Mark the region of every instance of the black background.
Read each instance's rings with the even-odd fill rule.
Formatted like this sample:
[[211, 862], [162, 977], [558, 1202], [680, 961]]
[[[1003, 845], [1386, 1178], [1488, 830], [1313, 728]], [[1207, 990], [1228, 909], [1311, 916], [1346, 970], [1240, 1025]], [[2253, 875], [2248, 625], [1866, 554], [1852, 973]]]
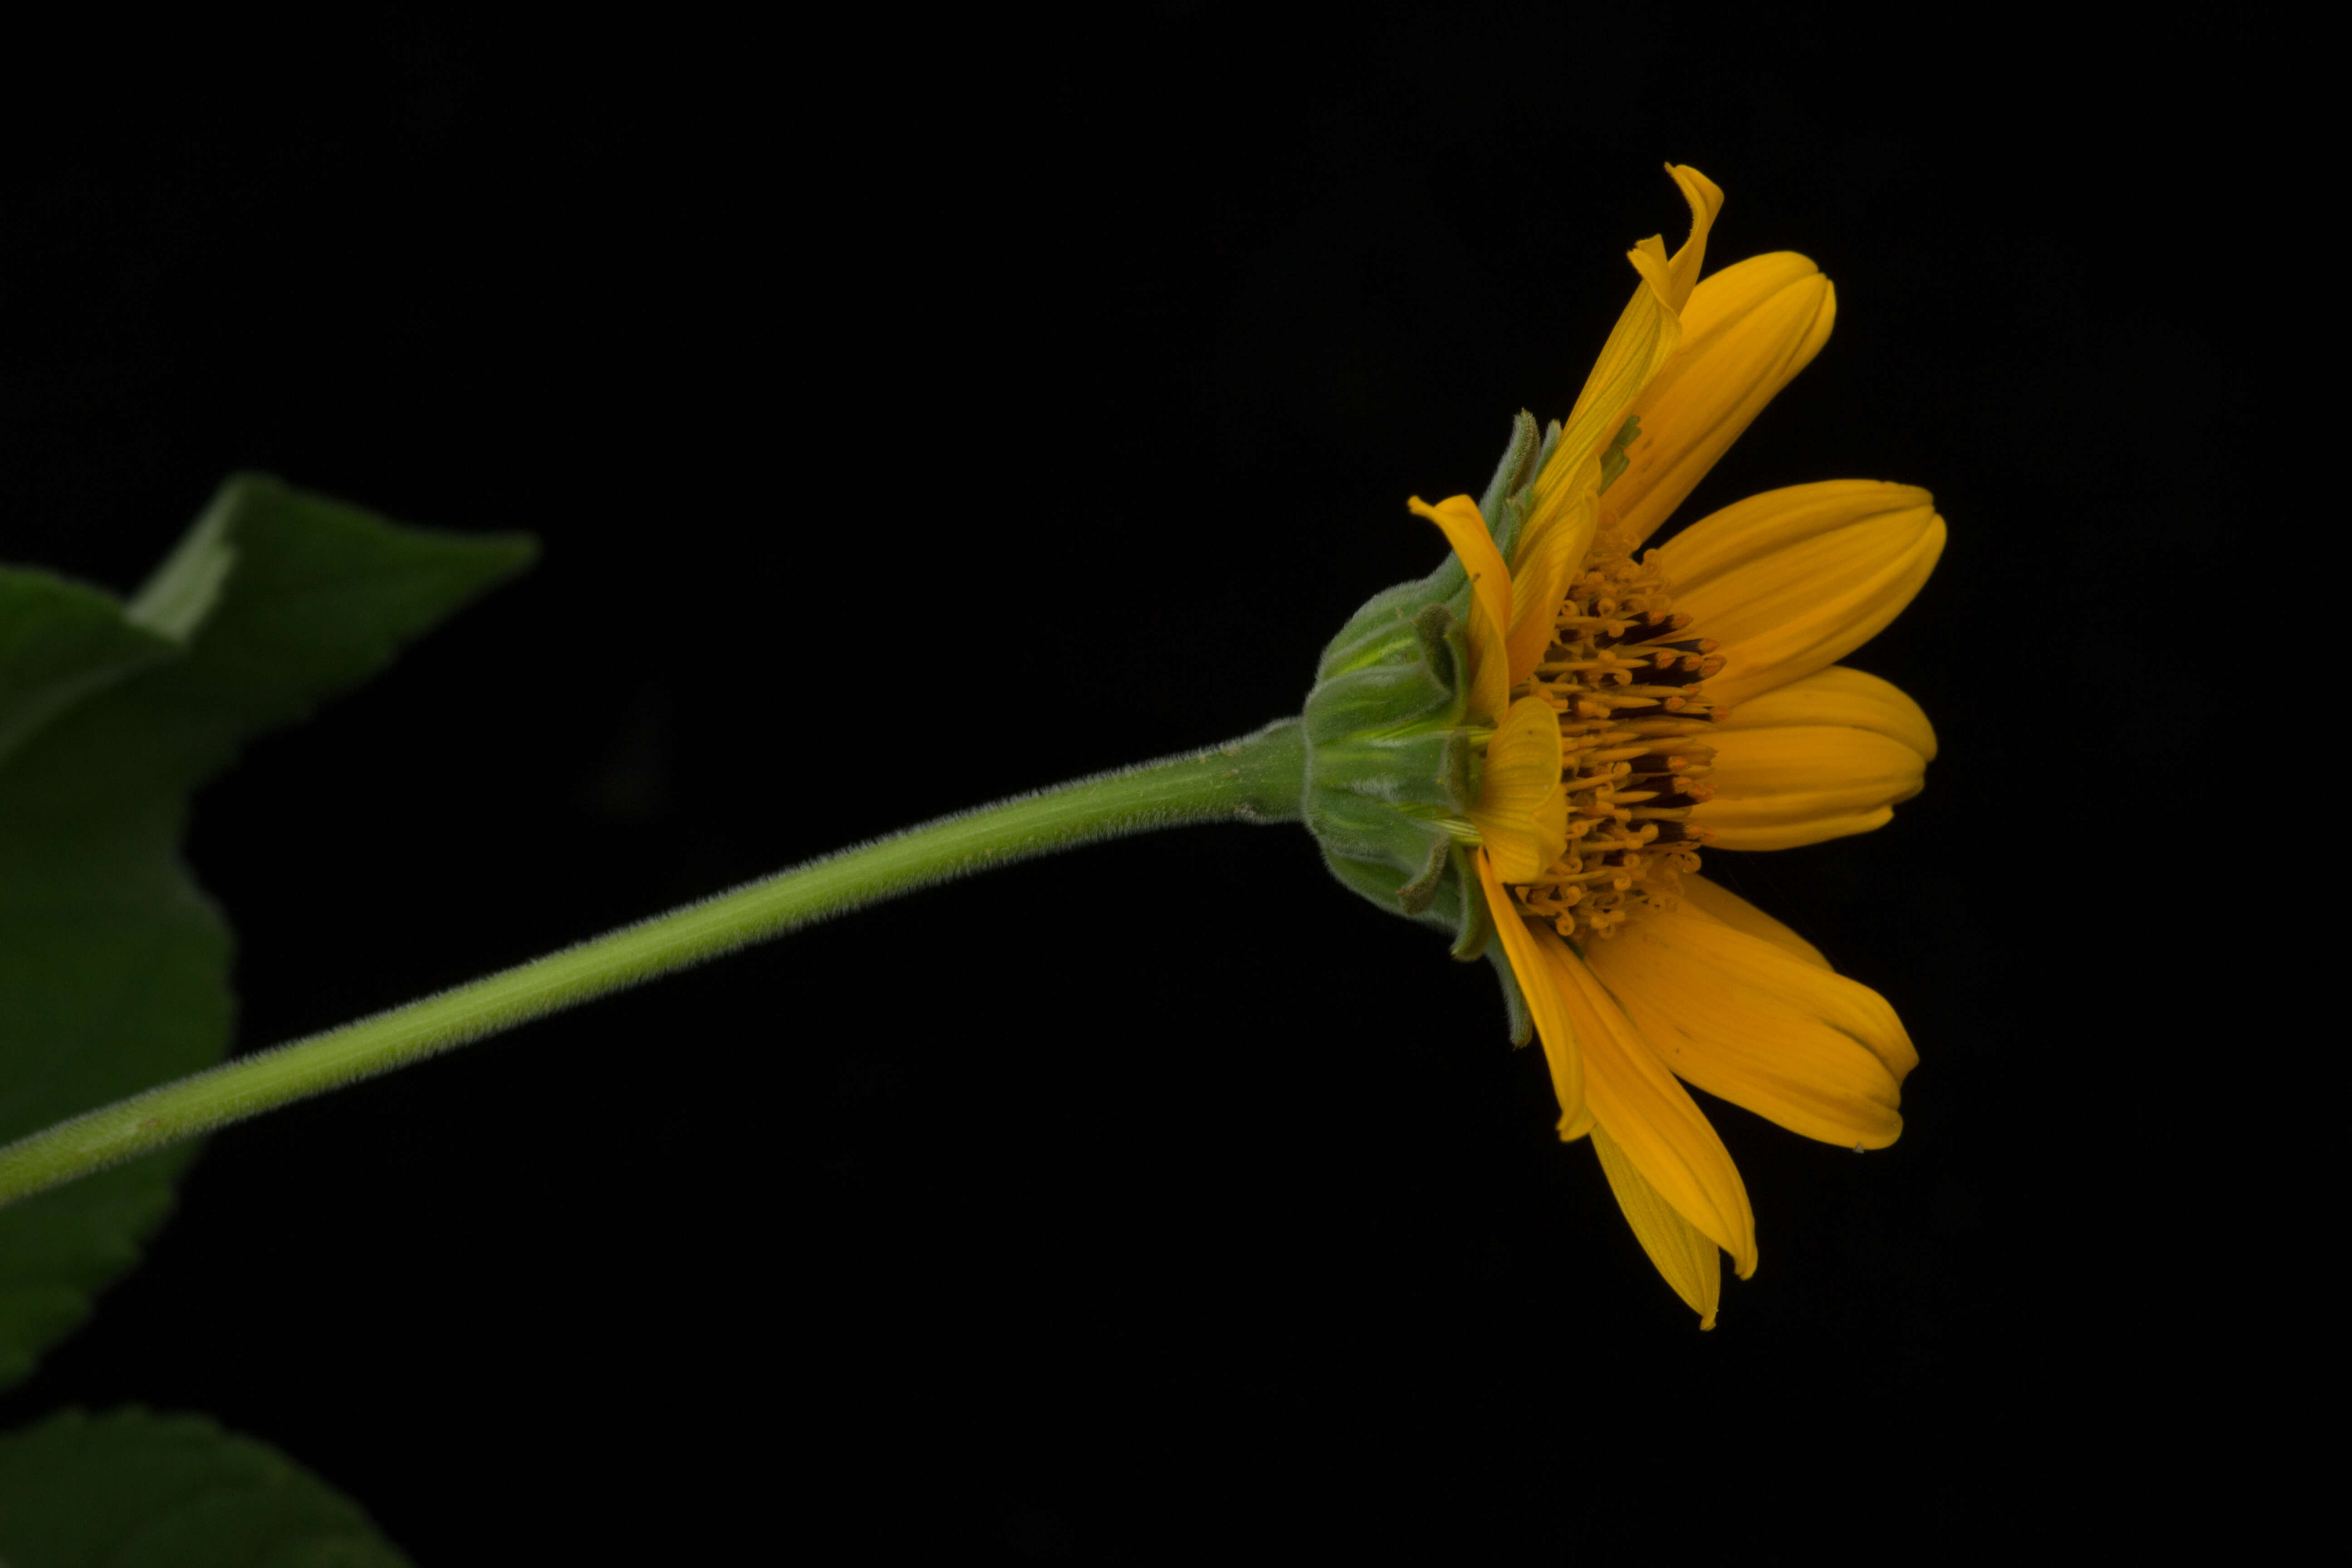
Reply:
[[2295, 220], [2259, 183], [2282, 152], [2224, 36], [2190, 30], [2138, 57], [1990, 27], [1908, 34], [1497, 5], [1272, 31], [1241, 7], [1170, 5], [1087, 28], [884, 16], [833, 36], [440, 25], [383, 10], [295, 33], [140, 33], [18, 59], [0, 202], [0, 551], [129, 590], [232, 468], [257, 467], [419, 523], [538, 533], [544, 561], [309, 727], [268, 739], [198, 800], [188, 858], [238, 927], [244, 1045], [295, 1037], [930, 815], [1241, 732], [1297, 707], [1320, 644], [1360, 600], [1438, 558], [1402, 500], [1480, 488], [1517, 407], [1562, 413], [1632, 285], [1630, 242], [1686, 223], [1662, 161], [1693, 163], [1729, 194], [1710, 258], [1802, 249], [1837, 282], [1837, 333], [1680, 514], [1815, 478], [1896, 478], [1936, 491], [1951, 544], [1914, 607], [1854, 660], [1918, 696], [1944, 741], [1927, 791], [1875, 836], [1709, 866], [1896, 1003], [1922, 1052], [1896, 1147], [1862, 1159], [1710, 1103], [1754, 1196], [1763, 1263], [1706, 1336], [1644, 1262], [1585, 1146], [1559, 1147], [1541, 1061], [1507, 1047], [1492, 976], [1333, 885], [1297, 829], [1202, 828], [1104, 847], [924, 893], [216, 1138], [149, 1258], [0, 1414], [134, 1402], [214, 1413], [348, 1489], [421, 1563], [862, 1554], [915, 1544], [1055, 1562], [1339, 1551], [1873, 1550], [1975, 1532], [2179, 1526], [2176, 1478], [2244, 1353], [2195, 1321], [2233, 1289], [2242, 1231], [2186, 1145], [2210, 1079], [2172, 809], [2232, 676], [2171, 642], [2218, 550], [2243, 544], [2265, 226]]

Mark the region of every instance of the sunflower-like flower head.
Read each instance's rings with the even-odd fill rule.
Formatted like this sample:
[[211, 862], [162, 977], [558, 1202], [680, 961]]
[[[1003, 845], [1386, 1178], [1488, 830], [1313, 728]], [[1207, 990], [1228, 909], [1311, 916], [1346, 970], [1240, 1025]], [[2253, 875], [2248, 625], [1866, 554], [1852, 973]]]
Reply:
[[1362, 608], [1327, 649], [1305, 714], [1309, 750], [1307, 817], [1337, 876], [1375, 902], [1452, 931], [1457, 957], [1490, 956], [1502, 975], [1515, 1040], [1541, 1037], [1569, 1142], [1590, 1136], [1619, 1204], [1662, 1274], [1711, 1328], [1725, 1251], [1744, 1279], [1757, 1264], [1754, 1216], [1728, 1152], [1679, 1079], [1814, 1138], [1857, 1149], [1885, 1147], [1900, 1133], [1899, 1084], [1917, 1058], [1894, 1010], [1783, 924], [1700, 874], [1700, 850], [1790, 847], [1875, 828], [1921, 786], [1936, 738], [1919, 707], [1888, 682], [1835, 663], [1889, 623], [1927, 579], [1946, 532], [1925, 490], [1876, 481], [1828, 481], [1756, 495], [1696, 521], [1660, 550], [1643, 546], [1735, 438], [1828, 339], [1834, 291], [1807, 258], [1775, 252], [1699, 278], [1722, 193], [1695, 169], [1670, 167], [1694, 215], [1689, 240], [1670, 257], [1654, 236], [1629, 254], [1641, 280], [1569, 416], [1540, 437], [1526, 414], [1485, 496], [1409, 505], [1444, 531], [1454, 554], [1432, 577], [1388, 590]]

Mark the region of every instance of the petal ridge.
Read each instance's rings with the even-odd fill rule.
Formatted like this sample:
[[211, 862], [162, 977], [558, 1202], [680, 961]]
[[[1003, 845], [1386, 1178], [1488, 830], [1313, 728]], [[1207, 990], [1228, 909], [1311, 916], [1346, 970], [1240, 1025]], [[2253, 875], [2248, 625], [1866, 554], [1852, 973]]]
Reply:
[[1643, 422], [1627, 452], [1628, 468], [1610, 489], [1608, 500], [1620, 526], [1639, 542], [1657, 530], [1783, 387], [1815, 357], [1829, 338], [1835, 318], [1835, 290], [1810, 258], [1790, 251], [1748, 258], [1699, 282], [1682, 312], [1678, 352], [1647, 385], [1630, 411]]
[[1793, 955], [1826, 970], [1833, 967], [1822, 951], [1793, 930], [1750, 901], [1712, 879], [1697, 873], [1685, 873], [1679, 880], [1684, 910], [1698, 918], [1711, 919], [1779, 945]]
[[1692, 809], [1690, 824], [1712, 834], [1715, 846], [1727, 850], [1768, 850], [1795, 847], [1874, 828], [1891, 818], [1893, 805], [1914, 796], [1923, 788], [1927, 759], [1905, 742], [1868, 730], [1826, 725], [1727, 730], [1715, 736], [1714, 771], [1706, 778], [1714, 795]]
[[1715, 1328], [1721, 1291], [1720, 1248], [1686, 1219], [1647, 1182], [1614, 1141], [1597, 1126], [1591, 1130], [1591, 1141], [1612, 1194], [1643, 1249], [1663, 1278], [1700, 1318], [1702, 1331]]
[[1604, 984], [1562, 942], [1540, 949], [1582, 1047], [1586, 1094], [1598, 1127], [1607, 1131], [1643, 1176], [1678, 1213], [1732, 1256], [1739, 1277], [1751, 1276], [1758, 1262], [1753, 1214], [1742, 1181], [1720, 1137]]
[[1707, 919], [1669, 912], [1633, 922], [1593, 956], [1597, 972], [1676, 1076], [1807, 1137], [1844, 1146], [1884, 1148], [1900, 1136], [1900, 1087], [1918, 1057], [1894, 1009], [1875, 991], [1821, 967], [1766, 939]]
[[1496, 877], [1483, 846], [1472, 857], [1489, 910], [1542, 1045], [1560, 1110], [1559, 1128], [1564, 1141], [1580, 1135], [1590, 1121], [1580, 1037], [1558, 993], [1556, 977], [1542, 956], [1542, 944], [1559, 942], [1556, 935], [1532, 930]]
[[1711, 513], [1657, 551], [1658, 564], [1674, 589], [1675, 607], [1693, 615], [1692, 633], [1717, 638], [1725, 668], [1707, 682], [1709, 698], [1729, 707], [1814, 673], [1865, 643], [1906, 607], [1931, 574], [1945, 543], [1946, 527], [1928, 493], [1915, 487], [1878, 481], [1832, 480], [1763, 492]]

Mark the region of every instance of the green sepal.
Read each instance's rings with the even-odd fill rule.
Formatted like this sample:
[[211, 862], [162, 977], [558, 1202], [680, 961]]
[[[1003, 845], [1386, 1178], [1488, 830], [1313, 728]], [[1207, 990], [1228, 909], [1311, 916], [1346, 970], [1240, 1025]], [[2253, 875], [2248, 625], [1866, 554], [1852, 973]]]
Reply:
[[1503, 944], [1497, 941], [1488, 947], [1486, 954], [1496, 972], [1505, 1000], [1508, 1037], [1513, 1047], [1524, 1047], [1533, 1039], [1533, 1026], [1531, 1013]]
[[[1359, 608], [1324, 650], [1304, 719], [1308, 754], [1306, 817], [1336, 879], [1377, 905], [1450, 933], [1452, 955], [1460, 961], [1489, 960], [1501, 984], [1510, 1042], [1523, 1047], [1536, 1036], [1531, 1014], [1478, 882], [1466, 816], [1477, 795], [1483, 749], [1468, 726], [1466, 702], [1468, 582], [1458, 558], [1448, 552], [1444, 564], [1423, 579], [1391, 586]], [[1557, 419], [1543, 429], [1523, 410], [1479, 506], [1490, 533], [1507, 561], [1533, 509], [1533, 482], [1562, 440]], [[1638, 424], [1629, 418], [1602, 458], [1604, 486], [1624, 471]]]
[[[1460, 560], [1449, 551], [1441, 564], [1425, 577], [1393, 585], [1366, 601], [1327, 645], [1316, 671], [1318, 685], [1335, 676], [1370, 664], [1391, 661], [1402, 653], [1402, 633], [1431, 606], [1444, 604], [1458, 623], [1467, 618], [1468, 578]], [[1515, 417], [1511, 437], [1478, 506], [1491, 534], [1507, 559], [1527, 514], [1530, 487], [1560, 432], [1555, 420], [1548, 436], [1540, 436], [1533, 416], [1523, 410]]]
[[1435, 899], [1445, 891], [1443, 879], [1433, 892], [1432, 902], [1417, 912], [1406, 910], [1398, 895], [1408, 880], [1391, 865], [1339, 855], [1327, 846], [1323, 847], [1326, 865], [1337, 879], [1367, 900], [1391, 913], [1399, 914], [1442, 931], [1450, 931], [1454, 923], [1450, 911], [1437, 910]]
[[1451, 956], [1461, 962], [1473, 962], [1487, 950], [1494, 934], [1494, 924], [1475, 868], [1471, 864], [1469, 847], [1457, 842], [1452, 848], [1453, 879], [1462, 889]]
[[[1465, 623], [1468, 602], [1467, 578], [1461, 575], [1450, 588], [1437, 581], [1445, 574], [1443, 568], [1428, 577], [1395, 585], [1375, 595], [1355, 613], [1328, 644], [1318, 663], [1317, 684], [1371, 665], [1434, 658], [1432, 637], [1444, 632], [1446, 621]], [[1466, 640], [1448, 639], [1449, 662], [1439, 665], [1439, 676], [1451, 686], [1454, 671], [1466, 667]], [[1438, 608], [1447, 612], [1444, 620], [1432, 616]]]
[[[1508, 976], [1469, 854], [1468, 814], [1477, 796], [1483, 747], [1468, 719], [1467, 577], [1453, 553], [1426, 578], [1394, 585], [1362, 605], [1325, 647], [1303, 718], [1308, 753], [1305, 816], [1338, 880], [1384, 909], [1448, 932], [1454, 955], [1466, 962], [1491, 955]], [[1511, 439], [1489, 482], [1479, 510], [1506, 557], [1530, 513], [1533, 480], [1560, 436], [1556, 421], [1546, 434], [1524, 410], [1514, 419]], [[1516, 1040], [1529, 1036], [1523, 998], [1507, 979], [1506, 1000]]]
[[1538, 454], [1543, 447], [1534, 416], [1522, 409], [1515, 418], [1512, 437], [1478, 506], [1498, 550], [1507, 561], [1526, 513], [1523, 497], [1538, 471]]
[[1307, 795], [1307, 825], [1328, 856], [1383, 868], [1386, 879], [1376, 901], [1396, 908], [1399, 889], [1423, 874], [1433, 851], [1451, 846], [1453, 839], [1444, 824], [1433, 814], [1416, 815], [1376, 799], [1343, 790], [1311, 788]]
[[1474, 750], [1467, 731], [1449, 729], [1392, 736], [1342, 736], [1315, 748], [1312, 775], [1317, 785], [1394, 804], [1438, 807], [1455, 816], [1466, 816], [1475, 798]]
[[[1338, 853], [1328, 844], [1323, 847], [1326, 865], [1339, 881], [1378, 907], [1454, 937], [1459, 932], [1469, 900], [1444, 846], [1436, 846], [1422, 871], [1409, 877], [1389, 861], [1355, 858]], [[1426, 879], [1432, 861], [1439, 868], [1435, 879]]]
[[1462, 624], [1444, 604], [1424, 605], [1417, 615], [1364, 633], [1352, 651], [1360, 656], [1319, 677], [1306, 703], [1304, 716], [1307, 744], [1313, 748], [1359, 736], [1394, 736], [1417, 730], [1454, 726], [1461, 721], [1467, 701], [1467, 683], [1460, 678], [1467, 667], [1466, 640]]
[[1377, 597], [1355, 616], [1328, 650], [1302, 718], [1307, 752], [1305, 816], [1337, 878], [1385, 909], [1450, 930], [1458, 926], [1462, 894], [1446, 890], [1455, 837], [1445, 819], [1465, 819], [1476, 794], [1476, 751], [1465, 723], [1468, 661], [1465, 626], [1448, 605], [1419, 597], [1423, 585], [1408, 584]]
[[1452, 863], [1452, 843], [1433, 839], [1422, 873], [1399, 888], [1396, 898], [1399, 908], [1409, 916], [1421, 916], [1432, 906]]

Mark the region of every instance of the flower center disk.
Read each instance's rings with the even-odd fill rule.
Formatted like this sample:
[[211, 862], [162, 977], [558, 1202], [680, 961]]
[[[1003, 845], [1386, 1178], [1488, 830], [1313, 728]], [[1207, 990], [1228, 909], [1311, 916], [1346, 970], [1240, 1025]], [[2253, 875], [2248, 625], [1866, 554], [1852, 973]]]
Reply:
[[1711, 835], [1689, 826], [1690, 810], [1714, 794], [1703, 781], [1713, 771], [1714, 747], [1706, 742], [1717, 714], [1702, 684], [1724, 666], [1712, 639], [1689, 637], [1690, 616], [1673, 611], [1671, 592], [1651, 550], [1640, 562], [1603, 532], [1570, 585], [1555, 621], [1553, 639], [1529, 687], [1559, 713], [1563, 752], [1562, 786], [1569, 802], [1569, 841], [1561, 858], [1535, 879], [1512, 889], [1527, 915], [1549, 921], [1564, 939], [1606, 938], [1643, 910], [1670, 908], [1679, 890], [1678, 875], [1699, 869], [1698, 846]]

